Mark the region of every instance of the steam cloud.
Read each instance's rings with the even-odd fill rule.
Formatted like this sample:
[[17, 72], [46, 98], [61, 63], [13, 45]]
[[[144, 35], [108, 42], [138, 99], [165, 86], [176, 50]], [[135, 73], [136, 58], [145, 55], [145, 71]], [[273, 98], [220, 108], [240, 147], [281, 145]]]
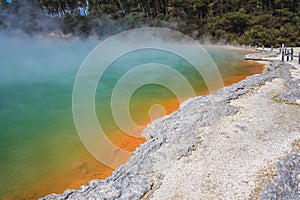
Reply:
[[11, 34], [25, 33], [29, 35], [33, 33], [48, 33], [53, 31], [57, 31], [61, 30], [61, 25], [57, 19], [46, 16], [41, 10], [37, 9], [33, 1], [24, 0], [20, 1], [17, 1], [13, 3], [9, 4], [4, 4], [0, 2], [0, 28], [5, 31]]
[[101, 39], [104, 39], [115, 34], [134, 28], [149, 27], [165, 27], [174, 30], [178, 30], [178, 24], [162, 21], [155, 21], [146, 19], [140, 14], [133, 16], [126, 16], [120, 19], [113, 19], [106, 15], [104, 15], [94, 18], [81, 17], [80, 15], [70, 15], [66, 14], [64, 17], [52, 16], [41, 10], [33, 1], [25, 0], [17, 0], [7, 5], [0, 1], [0, 29], [15, 35], [26, 33], [24, 34], [32, 36], [41, 35], [47, 35], [61, 37], [69, 37], [73, 36], [81, 38], [86, 38], [90, 36], [96, 36]]

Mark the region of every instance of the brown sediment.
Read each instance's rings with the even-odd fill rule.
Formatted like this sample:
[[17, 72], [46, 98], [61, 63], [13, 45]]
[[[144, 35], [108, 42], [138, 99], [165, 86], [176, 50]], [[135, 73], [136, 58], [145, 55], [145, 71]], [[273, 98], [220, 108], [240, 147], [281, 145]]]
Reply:
[[[57, 172], [56, 170], [55, 174], [49, 174], [35, 185], [25, 191], [22, 191], [22, 194], [14, 197], [8, 197], [5, 199], [15, 199], [15, 197], [22, 197], [22, 199], [36, 199], [50, 193], [62, 193], [69, 188], [78, 188], [83, 185], [94, 179], [103, 179], [110, 175], [113, 169], [106, 166], [95, 159], [85, 150], [83, 150], [81, 157], [87, 158], [84, 161], [75, 159], [69, 166], [65, 166], [64, 170]], [[264, 65], [256, 62], [248, 61], [242, 61], [240, 75], [223, 77], [224, 87], [238, 82], [252, 75], [262, 73]], [[144, 138], [136, 138], [124, 133], [120, 130], [116, 130], [108, 136], [113, 143], [123, 149], [128, 151], [133, 152], [138, 146], [146, 141]], [[179, 108], [179, 102], [177, 98], [170, 98], [168, 99], [159, 100], [159, 104], [163, 105], [167, 115], [175, 111]], [[145, 115], [139, 123], [142, 127], [146, 127], [152, 121], [146, 112]], [[201, 91], [196, 95], [204, 95], [210, 93], [207, 91]], [[220, 88], [216, 88], [217, 92]]]
[[[50, 193], [62, 193], [69, 188], [80, 188], [81, 185], [85, 185], [90, 181], [94, 179], [103, 179], [110, 175], [114, 169], [108, 167], [98, 161], [94, 158], [84, 149], [81, 156], [80, 154], [79, 157], [85, 157], [86, 159], [83, 163], [75, 159], [73, 163], [70, 164], [60, 171], [55, 171], [55, 174], [48, 174], [39, 181], [29, 189], [25, 191], [20, 191], [20, 194], [15, 194], [4, 199], [19, 199], [21, 195], [22, 199], [37, 199]], [[128, 151], [133, 152], [138, 146], [146, 141], [144, 138], [138, 138], [130, 136], [120, 130], [116, 130], [112, 133], [109, 133], [108, 137], [114, 144], [123, 149]], [[160, 102], [165, 108], [168, 114], [178, 109], [179, 103], [177, 99], [167, 99], [163, 100], [160, 100]], [[144, 116], [144, 121], [140, 126], [145, 127], [151, 122], [148, 116]]]
[[[238, 82], [242, 80], [243, 80], [249, 76], [256, 74], [261, 74], [263, 71], [264, 64], [252, 61], [243, 61], [243, 64], [241, 65], [242, 71], [246, 72], [245, 73], [241, 73], [241, 75], [236, 75], [227, 77], [223, 77], [224, 86], [228, 86]], [[252, 67], [249, 67], [250, 66]]]
[[71, 163], [63, 169], [54, 173], [45, 174], [45, 177], [41, 177], [36, 183], [25, 190], [21, 190], [18, 194], [11, 195], [3, 198], [6, 199], [37, 199], [50, 193], [48, 192], [55, 193], [62, 193], [69, 188], [80, 188], [80, 186], [86, 184], [90, 181], [94, 179], [104, 179], [114, 170], [104, 165], [91, 156], [88, 152], [83, 152], [87, 158], [83, 163], [78, 161]]

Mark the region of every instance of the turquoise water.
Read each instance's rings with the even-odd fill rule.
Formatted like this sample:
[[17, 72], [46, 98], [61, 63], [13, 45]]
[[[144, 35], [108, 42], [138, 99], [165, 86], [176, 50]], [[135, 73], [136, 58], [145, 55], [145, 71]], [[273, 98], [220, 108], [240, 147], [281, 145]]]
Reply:
[[[72, 116], [72, 92], [74, 79], [81, 63], [90, 51], [99, 43], [92, 39], [84, 41], [79, 40], [37, 39], [23, 39], [0, 35], [1, 48], [0, 53], [0, 158], [0, 199], [13, 199], [23, 197], [28, 199], [37, 198], [52, 192], [61, 192], [70, 187], [74, 187], [74, 182], [81, 184], [85, 183], [80, 182], [83, 176], [87, 179], [106, 176], [100, 170], [105, 167], [91, 163], [96, 163], [88, 155], [80, 141], [76, 132]], [[117, 127], [113, 120], [110, 108], [110, 95], [115, 84], [120, 77], [133, 66], [144, 63], [158, 61], [171, 66], [185, 76], [198, 94], [207, 89], [202, 79], [187, 62], [167, 52], [148, 49], [143, 51], [133, 52], [116, 60], [105, 73], [100, 81], [96, 95], [96, 107], [98, 118], [108, 132], [116, 130]], [[142, 124], [149, 120], [147, 110], [153, 103], [176, 98], [168, 89], [156, 84], [140, 87], [133, 95], [130, 107], [134, 119], [138, 123]], [[214, 59], [223, 77], [240, 76], [252, 73], [253, 69], [246, 68], [249, 64], [240, 62], [243, 58], [243, 53], [232, 51], [226, 51], [216, 48], [208, 48], [209, 52]], [[153, 74], [158, 79], [165, 79], [169, 74]], [[123, 88], [130, 87], [131, 83], [127, 83]]]
[[[107, 129], [114, 129], [117, 127], [110, 108], [111, 101], [111, 97], [114, 87], [124, 74], [130, 70], [134, 66], [139, 66], [145, 63], [157, 63], [171, 67], [185, 77], [196, 93], [200, 93], [202, 91], [207, 89], [205, 83], [202, 78], [192, 66], [190, 63], [178, 56], [162, 50], [152, 49], [143, 49], [145, 50], [134, 51], [122, 56], [112, 63], [101, 78], [97, 91], [106, 91], [97, 93], [96, 100], [98, 102], [102, 102], [97, 105], [96, 109], [98, 111], [98, 119]], [[122, 85], [124, 94], [121, 96], [125, 96], [128, 89], [133, 87], [136, 82], [147, 78], [157, 83], [151, 83], [143, 85], [133, 93], [130, 103], [133, 117], [137, 123], [141, 123], [150, 120], [147, 113], [149, 107], [160, 100], [174, 99], [177, 96], [165, 86], [157, 84], [166, 78], [168, 82], [172, 82], [174, 87], [185, 89], [182, 82], [177, 80], [177, 77], [164, 73], [156, 71], [152, 68], [149, 73], [142, 71], [136, 72], [132, 78]], [[146, 119], [140, 116], [146, 116]], [[140, 101], [143, 105], [139, 105]]]
[[[72, 92], [72, 85], [77, 71], [82, 61], [92, 48], [97, 44], [96, 40], [86, 41], [66, 41], [42, 39], [28, 39], [12, 38], [5, 36], [1, 36], [0, 63], [0, 156], [1, 163], [0, 166], [0, 198], [9, 194], [30, 187], [48, 173], [58, 170], [74, 160], [76, 160], [73, 155], [79, 153], [74, 143], [78, 145], [78, 140], [73, 123], [71, 106]], [[73, 150], [74, 154], [70, 155]]]

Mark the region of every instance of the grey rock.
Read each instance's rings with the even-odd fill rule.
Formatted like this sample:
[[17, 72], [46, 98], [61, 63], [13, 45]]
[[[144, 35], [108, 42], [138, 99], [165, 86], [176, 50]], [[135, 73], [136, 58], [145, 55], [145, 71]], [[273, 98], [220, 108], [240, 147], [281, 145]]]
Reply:
[[249, 54], [245, 55], [245, 60], [255, 60], [268, 61], [273, 58], [278, 56], [278, 53], [275, 51], [264, 51], [260, 53]]
[[[238, 112], [239, 108], [229, 105], [230, 101], [250, 92], [256, 87], [262, 85], [267, 81], [280, 77], [286, 79], [287, 82], [292, 81], [289, 70], [292, 67], [288, 64], [274, 61], [267, 69], [264, 74], [251, 76], [244, 80], [231, 86], [223, 88], [214, 94], [192, 98], [181, 104], [180, 109], [170, 115], [157, 120], [147, 127], [142, 134], [148, 141], [141, 145], [130, 158], [128, 162], [124, 164], [117, 169], [108, 177], [104, 180], [93, 180], [87, 185], [78, 190], [68, 190], [62, 194], [51, 194], [43, 198], [43, 200], [62, 199], [141, 199], [145, 194], [159, 186], [163, 177], [159, 169], [172, 164], [173, 161], [181, 158], [192, 153], [202, 143], [201, 135], [197, 135], [195, 130], [200, 127], [207, 126], [217, 122], [222, 116], [234, 115]], [[294, 87], [287, 91], [291, 93], [290, 99], [292, 99]], [[248, 127], [240, 127], [242, 130], [246, 131]]]
[[296, 200], [300, 199], [300, 182], [299, 178], [300, 172], [300, 153], [296, 153], [287, 156], [278, 163], [277, 166], [278, 177], [273, 180], [273, 183], [267, 185], [265, 189], [261, 191], [260, 195], [262, 200], [278, 199], [291, 200]]

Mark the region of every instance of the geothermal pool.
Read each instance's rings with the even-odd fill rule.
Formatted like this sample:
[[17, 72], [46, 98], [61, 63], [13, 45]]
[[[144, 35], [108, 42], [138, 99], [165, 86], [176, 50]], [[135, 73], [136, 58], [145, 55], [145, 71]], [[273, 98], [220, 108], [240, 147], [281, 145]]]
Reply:
[[[77, 188], [91, 180], [108, 176], [114, 170], [101, 163], [91, 156], [82, 144], [75, 128], [72, 113], [72, 96], [73, 84], [78, 70], [85, 57], [99, 42], [95, 39], [80, 40], [76, 39], [63, 40], [51, 38], [26, 38], [10, 36], [1, 33], [0, 38], [1, 45], [0, 52], [0, 142], [0, 199], [35, 199], [51, 193], [60, 193], [69, 188]], [[121, 148], [132, 151], [146, 140], [142, 138], [137, 138], [123, 134], [114, 121], [110, 107], [110, 99], [114, 86], [121, 76], [133, 66], [143, 63], [158, 61], [165, 62], [187, 78], [198, 96], [207, 93], [207, 88], [201, 76], [185, 61], [166, 52], [148, 49], [130, 54], [115, 61], [105, 72], [98, 85], [95, 100], [98, 120], [112, 142]], [[154, 104], [162, 104], [168, 114], [178, 109], [179, 101], [171, 91], [157, 84], [148, 84], [137, 89], [132, 95], [129, 108], [132, 118], [137, 124], [144, 126], [151, 121], [148, 110]], [[252, 74], [261, 73], [263, 67], [259, 64], [243, 61], [245, 52], [225, 49], [220, 47], [207, 47], [207, 51], [216, 63], [226, 85], [239, 81]], [[156, 74], [152, 74], [158, 79], [173, 78], [163, 73]], [[124, 83], [124, 92], [131, 85]], [[143, 77], [142, 72], [138, 77]]]

